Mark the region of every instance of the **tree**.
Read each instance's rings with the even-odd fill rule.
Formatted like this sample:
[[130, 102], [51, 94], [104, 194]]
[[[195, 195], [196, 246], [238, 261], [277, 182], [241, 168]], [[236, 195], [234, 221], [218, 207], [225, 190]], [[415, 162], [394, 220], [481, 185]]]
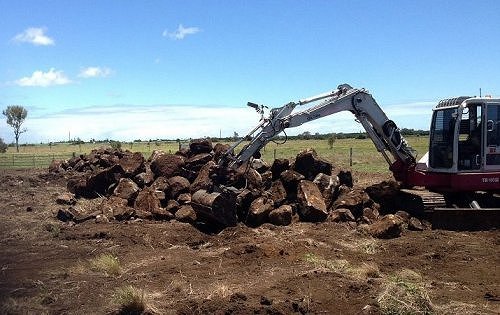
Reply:
[[328, 144], [330, 149], [333, 149], [333, 146], [336, 140], [336, 136], [337, 135], [333, 134], [329, 136], [328, 139]]
[[3, 111], [3, 115], [7, 116], [7, 124], [11, 126], [14, 130], [16, 146], [16, 151], [19, 152], [19, 138], [21, 134], [27, 131], [27, 129], [20, 129], [23, 123], [27, 116], [27, 110], [22, 106], [16, 105], [8, 106], [6, 110]]

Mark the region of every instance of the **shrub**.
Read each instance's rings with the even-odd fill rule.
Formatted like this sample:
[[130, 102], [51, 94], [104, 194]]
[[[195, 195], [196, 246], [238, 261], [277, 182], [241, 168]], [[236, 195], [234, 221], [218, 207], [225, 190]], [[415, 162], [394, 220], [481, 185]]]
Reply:
[[0, 153], [5, 153], [8, 147], [8, 146], [1, 137], [0, 140]]

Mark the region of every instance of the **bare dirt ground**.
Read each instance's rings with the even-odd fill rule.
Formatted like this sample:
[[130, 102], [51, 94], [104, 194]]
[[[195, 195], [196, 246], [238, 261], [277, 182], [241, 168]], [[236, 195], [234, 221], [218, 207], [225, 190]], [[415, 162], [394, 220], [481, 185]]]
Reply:
[[[500, 314], [500, 231], [460, 232], [429, 230], [421, 232], [405, 231], [401, 237], [387, 240], [373, 239], [345, 225], [334, 223], [295, 223], [284, 228], [265, 224], [258, 228], [249, 228], [243, 225], [226, 229], [215, 235], [205, 234], [188, 224], [176, 222], [125, 222], [97, 223], [89, 221], [73, 226], [58, 221], [55, 216], [60, 206], [55, 203], [57, 194], [65, 191], [65, 179], [46, 175], [43, 170], [0, 170], [0, 314], [114, 314], [123, 311], [116, 291], [131, 285], [139, 291], [149, 314], [359, 314], [367, 304], [374, 307], [364, 309], [364, 314], [397, 314], [409, 310], [407, 314], [422, 312], [441, 314]], [[95, 268], [92, 262], [104, 254], [118, 258], [120, 269], [115, 272]], [[384, 174], [355, 174], [361, 185], [378, 182], [388, 177]], [[79, 200], [80, 206], [88, 206], [85, 200]]]

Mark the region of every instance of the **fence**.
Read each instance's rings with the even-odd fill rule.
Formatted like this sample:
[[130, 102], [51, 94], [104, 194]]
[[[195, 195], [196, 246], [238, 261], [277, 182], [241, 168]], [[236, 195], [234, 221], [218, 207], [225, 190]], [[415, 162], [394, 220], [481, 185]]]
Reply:
[[44, 168], [48, 167], [53, 160], [65, 160], [70, 158], [76, 153], [60, 153], [58, 154], [0, 154], [0, 168]]

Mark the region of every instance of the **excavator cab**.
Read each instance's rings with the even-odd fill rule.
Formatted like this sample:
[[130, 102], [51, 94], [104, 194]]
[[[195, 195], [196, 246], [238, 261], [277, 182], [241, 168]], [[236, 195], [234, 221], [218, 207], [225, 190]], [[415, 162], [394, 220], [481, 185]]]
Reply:
[[431, 126], [429, 153], [429, 170], [444, 173], [488, 172], [490, 170], [500, 170], [500, 100], [481, 98], [473, 98], [465, 96], [441, 101], [434, 110]]

